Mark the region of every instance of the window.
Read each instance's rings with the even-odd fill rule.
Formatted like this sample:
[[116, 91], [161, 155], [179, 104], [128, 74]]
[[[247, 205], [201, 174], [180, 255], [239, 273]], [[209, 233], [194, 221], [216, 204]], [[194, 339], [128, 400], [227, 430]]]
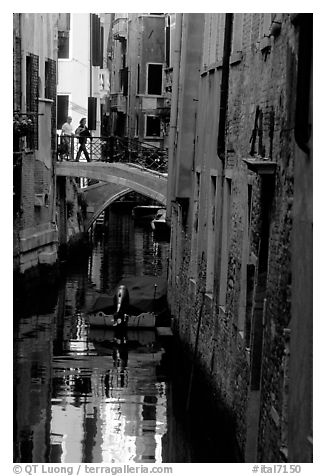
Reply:
[[225, 179], [224, 192], [224, 206], [223, 215], [222, 230], [222, 240], [221, 263], [220, 290], [219, 299], [219, 306], [225, 306], [226, 302], [227, 284], [228, 265], [229, 245], [230, 239], [231, 217], [232, 198], [231, 189], [231, 179]]
[[215, 257], [215, 235], [216, 195], [216, 176], [211, 174], [210, 188], [210, 192], [208, 212], [208, 231], [207, 254], [207, 259], [206, 282], [206, 292], [211, 293], [213, 292], [214, 279]]
[[67, 95], [59, 95], [57, 98], [57, 129], [61, 129], [63, 124], [65, 123], [68, 115], [69, 100], [69, 96]]
[[248, 237], [250, 234], [251, 221], [252, 205], [252, 185], [250, 184], [248, 184], [248, 221]]
[[260, 38], [263, 37], [269, 37], [270, 33], [270, 29], [272, 22], [272, 14], [270, 13], [263, 13], [262, 15], [261, 13], [260, 30]]
[[91, 14], [91, 54], [92, 58], [91, 58], [93, 66], [98, 66], [103, 67], [103, 36], [102, 38], [103, 33], [102, 29], [100, 22], [100, 17], [96, 14]]
[[53, 100], [51, 108], [51, 147], [53, 151], [56, 146], [56, 116], [57, 118], [56, 109], [56, 82], [57, 74], [56, 70], [57, 62], [54, 60], [48, 58], [45, 62], [45, 72], [44, 93], [44, 97]]
[[69, 57], [70, 30], [70, 14], [65, 13], [63, 14], [59, 14], [58, 37], [58, 59], [68, 59]]
[[31, 56], [27, 56], [26, 59], [26, 107], [27, 111], [31, 111], [32, 109], [32, 60]]
[[169, 67], [170, 67], [170, 16], [168, 15], [166, 19], [165, 34], [165, 56], [166, 66]]
[[160, 118], [157, 116], [146, 116], [146, 134], [144, 134], [148, 137], [160, 137], [160, 126], [161, 126], [160, 122]]
[[238, 53], [242, 51], [242, 44], [243, 22], [243, 13], [235, 13], [234, 16], [233, 26], [232, 43], [232, 54]]
[[198, 241], [199, 221], [200, 201], [199, 203], [200, 195], [200, 172], [196, 172], [196, 178], [194, 190], [193, 216], [193, 229], [191, 241], [191, 277], [196, 279], [197, 277], [198, 248]]
[[59, 31], [58, 34], [58, 58], [61, 59], [68, 59], [69, 57], [69, 31]]
[[126, 66], [119, 71], [120, 81], [120, 90], [123, 94], [123, 96], [127, 96], [128, 94], [128, 69]]
[[26, 57], [26, 88], [25, 92], [26, 96], [26, 112], [29, 114], [33, 121], [33, 132], [27, 136], [27, 146], [32, 149], [38, 149], [38, 109], [39, 87], [39, 56], [31, 54]]
[[162, 75], [163, 65], [161, 64], [148, 64], [147, 79], [147, 94], [156, 95], [162, 95]]
[[217, 42], [216, 49], [216, 57], [217, 61], [221, 61], [223, 59], [224, 39], [225, 20], [226, 14], [224, 13], [219, 13], [218, 16], [218, 24], [217, 22], [218, 28]]
[[139, 135], [139, 118], [138, 113], [135, 117], [136, 122], [135, 125], [135, 137], [138, 137]]
[[140, 66], [138, 63], [137, 68], [137, 94], [141, 93], [140, 92]]

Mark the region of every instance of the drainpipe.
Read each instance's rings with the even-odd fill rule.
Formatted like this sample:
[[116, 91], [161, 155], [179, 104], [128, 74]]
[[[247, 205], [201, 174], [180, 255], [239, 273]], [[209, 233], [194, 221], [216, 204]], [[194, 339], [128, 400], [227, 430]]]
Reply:
[[229, 79], [230, 60], [231, 50], [232, 35], [233, 17], [233, 13], [226, 13], [225, 23], [224, 38], [223, 58], [222, 65], [222, 76], [221, 80], [220, 101], [219, 126], [217, 149], [217, 153], [219, 157], [225, 166], [225, 129], [227, 110], [228, 97]]
[[178, 111], [179, 89], [180, 64], [182, 37], [182, 31], [183, 13], [176, 13], [175, 46], [173, 60], [173, 79], [172, 88], [171, 109], [170, 118], [169, 143], [168, 177], [171, 177], [168, 181], [167, 202], [167, 218], [170, 222], [171, 212], [171, 201], [175, 199], [175, 184], [174, 180], [175, 174], [175, 143], [177, 123]]

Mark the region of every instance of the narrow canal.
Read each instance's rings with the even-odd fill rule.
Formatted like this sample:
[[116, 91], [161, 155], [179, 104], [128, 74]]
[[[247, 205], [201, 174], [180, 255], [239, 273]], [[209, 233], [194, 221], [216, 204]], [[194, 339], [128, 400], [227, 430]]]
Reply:
[[224, 412], [211, 405], [204, 385], [195, 378], [190, 409], [186, 410], [189, 376], [189, 364], [173, 339], [158, 338], [154, 330], [128, 331], [127, 344], [117, 343], [110, 330], [89, 328], [84, 310], [98, 293], [110, 293], [123, 278], [134, 276], [166, 276], [169, 244], [163, 241], [156, 241], [148, 223], [136, 223], [128, 211], [114, 208], [107, 211], [105, 231], [95, 235], [91, 256], [87, 258], [81, 256], [79, 262], [63, 267], [59, 284], [51, 285], [44, 284], [21, 295], [14, 294], [14, 462], [47, 463], [99, 463], [238, 462], [231, 422]]

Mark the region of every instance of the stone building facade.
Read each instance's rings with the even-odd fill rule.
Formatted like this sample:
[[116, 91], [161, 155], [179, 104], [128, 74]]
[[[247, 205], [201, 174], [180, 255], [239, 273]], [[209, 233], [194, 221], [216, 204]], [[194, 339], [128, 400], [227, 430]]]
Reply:
[[[261, 14], [257, 13], [207, 14], [177, 14], [173, 74], [169, 161], [168, 214], [171, 224], [171, 246], [169, 270], [169, 300], [177, 332], [206, 375], [217, 398], [224, 403], [234, 418], [239, 448], [245, 461], [308, 462], [312, 461], [312, 274], [312, 189], [311, 98], [312, 14]], [[296, 419], [300, 405], [305, 411], [300, 411], [300, 424]], [[305, 311], [300, 316], [299, 307]]]
[[148, 143], [157, 147], [166, 147], [167, 143], [170, 103], [169, 94], [166, 90], [166, 85], [168, 80], [167, 57], [171, 53], [166, 48], [166, 35], [170, 36], [171, 26], [166, 29], [166, 16], [162, 13], [116, 13], [113, 18], [110, 39], [109, 55], [110, 85], [110, 134], [122, 137], [126, 137]]
[[40, 14], [14, 13], [13, 18], [13, 26], [14, 120], [13, 180], [14, 190], [14, 270], [22, 273], [41, 264], [54, 264], [57, 259], [57, 231], [55, 220], [56, 209], [54, 167], [56, 143], [56, 91], [57, 77], [56, 72], [57, 50], [57, 14]]

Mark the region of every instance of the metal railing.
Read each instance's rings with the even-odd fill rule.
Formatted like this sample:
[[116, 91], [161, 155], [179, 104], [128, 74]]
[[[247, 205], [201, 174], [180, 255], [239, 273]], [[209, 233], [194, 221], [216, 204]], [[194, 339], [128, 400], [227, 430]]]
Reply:
[[[144, 168], [164, 173], [167, 173], [168, 165], [167, 166], [168, 154], [167, 149], [161, 148], [133, 139], [111, 136], [109, 137], [93, 137], [87, 138], [86, 149], [91, 161], [112, 163], [114, 162], [135, 164]], [[57, 157], [59, 161], [64, 160], [68, 160], [75, 161], [78, 151], [80, 147], [79, 138], [75, 136], [71, 137], [65, 136], [57, 136]], [[84, 153], [81, 151], [81, 157], [84, 158]]]

